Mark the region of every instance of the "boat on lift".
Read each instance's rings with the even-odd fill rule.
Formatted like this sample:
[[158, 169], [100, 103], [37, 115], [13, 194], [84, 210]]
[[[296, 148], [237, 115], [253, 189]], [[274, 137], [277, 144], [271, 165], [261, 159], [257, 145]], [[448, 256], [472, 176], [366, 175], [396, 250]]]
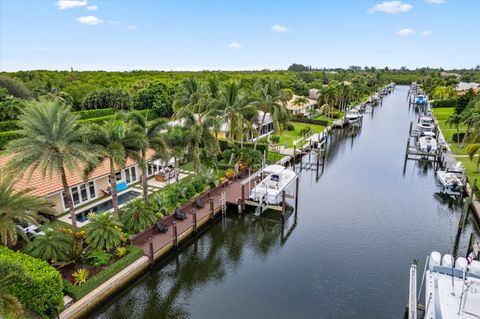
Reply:
[[417, 142], [417, 148], [421, 151], [427, 153], [434, 153], [438, 150], [437, 143], [435, 133], [428, 131], [424, 132], [422, 132], [420, 137]]
[[440, 184], [442, 188], [442, 192], [448, 195], [453, 196], [459, 196], [463, 195], [465, 186], [463, 181], [465, 176], [465, 170], [461, 162], [457, 162], [457, 164], [451, 169], [441, 170], [437, 171], [437, 177]]
[[362, 115], [359, 110], [355, 109], [352, 109], [348, 110], [345, 116], [346, 119], [349, 124], [352, 124], [357, 122], [361, 120], [362, 116]]
[[419, 106], [423, 106], [426, 105], [426, 100], [425, 96], [421, 94], [422, 95], [418, 95], [415, 101], [415, 104]]
[[410, 271], [410, 276], [408, 308], [408, 319], [415, 319], [419, 318], [430, 319], [470, 319], [480, 318], [480, 261], [459, 257], [455, 261], [453, 255], [445, 254], [443, 257], [439, 252], [433, 251], [427, 258], [424, 276], [421, 283], [425, 283], [425, 288], [424, 315], [419, 317], [418, 308], [416, 264], [412, 264]]
[[297, 176], [297, 174], [292, 170], [288, 169], [281, 165], [269, 165], [263, 169], [263, 174], [267, 176], [253, 188], [250, 193], [250, 199], [259, 202], [272, 205], [279, 205], [282, 201], [282, 193]]
[[417, 124], [421, 132], [429, 132], [433, 131], [434, 127], [434, 122], [431, 116], [420, 116]]
[[381, 96], [377, 93], [375, 93], [372, 97], [372, 104], [378, 104], [381, 98]]

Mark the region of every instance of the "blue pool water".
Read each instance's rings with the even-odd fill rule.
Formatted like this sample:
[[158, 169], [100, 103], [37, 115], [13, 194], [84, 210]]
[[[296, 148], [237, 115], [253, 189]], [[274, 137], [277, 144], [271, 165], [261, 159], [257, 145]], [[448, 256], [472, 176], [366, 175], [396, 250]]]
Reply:
[[[96, 214], [101, 213], [108, 211], [113, 208], [113, 204], [112, 199], [108, 201], [104, 202], [85, 211], [76, 215], [76, 220], [79, 222], [85, 222], [88, 218], [88, 214], [92, 212]], [[120, 206], [121, 205], [140, 195], [140, 193], [136, 191], [129, 191], [127, 192], [122, 194], [118, 196], [118, 200]]]

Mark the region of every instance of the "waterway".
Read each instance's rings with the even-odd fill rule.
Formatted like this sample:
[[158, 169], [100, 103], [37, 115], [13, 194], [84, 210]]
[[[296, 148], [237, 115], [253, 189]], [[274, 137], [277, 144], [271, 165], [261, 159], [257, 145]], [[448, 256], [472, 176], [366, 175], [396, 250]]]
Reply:
[[[238, 216], [235, 212], [216, 222], [184, 247], [148, 272], [91, 314], [92, 318], [360, 318], [402, 318], [407, 295], [409, 267], [415, 257], [420, 259], [420, 270], [427, 254], [433, 250], [452, 254], [461, 210], [447, 199], [438, 196], [433, 166], [425, 163], [409, 161], [404, 171], [404, 155], [410, 121], [415, 121], [416, 115], [407, 105], [408, 86], [397, 86], [395, 93], [385, 97], [382, 105], [375, 108], [373, 113], [366, 114], [361, 129], [348, 128], [334, 133], [328, 147], [327, 162], [317, 170], [314, 155], [306, 156], [295, 166], [301, 175], [298, 211], [288, 218], [284, 227], [278, 222], [249, 215]], [[459, 239], [458, 254], [465, 254], [468, 237], [477, 228], [471, 218]]]

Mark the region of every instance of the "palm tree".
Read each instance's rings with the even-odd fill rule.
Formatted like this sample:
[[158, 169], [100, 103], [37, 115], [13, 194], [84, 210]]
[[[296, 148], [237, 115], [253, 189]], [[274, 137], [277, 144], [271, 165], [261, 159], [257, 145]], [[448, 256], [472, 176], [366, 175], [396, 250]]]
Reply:
[[146, 143], [145, 147], [141, 149], [140, 154], [142, 160], [139, 166], [142, 173], [142, 184], [144, 200], [146, 204], [148, 200], [148, 183], [147, 179], [148, 169], [147, 157], [146, 154], [148, 149], [153, 149], [156, 153], [153, 157], [164, 157], [166, 150], [166, 144], [162, 135], [161, 132], [165, 125], [165, 121], [161, 119], [156, 120], [152, 122], [148, 121], [148, 112], [144, 115], [139, 112], [133, 112], [129, 114], [129, 120], [133, 125], [137, 125], [141, 130], [145, 132]]
[[470, 144], [466, 146], [465, 150], [471, 161], [477, 153], [478, 157], [475, 170], [474, 172], [477, 173], [479, 172], [480, 162], [480, 143], [476, 143], [474, 144]]
[[52, 213], [51, 205], [47, 200], [29, 195], [31, 189], [27, 189], [20, 191], [15, 191], [13, 181], [4, 177], [0, 173], [0, 243], [5, 246], [17, 244], [18, 235], [25, 237], [25, 234], [17, 228], [17, 225], [22, 224], [37, 224], [45, 219], [38, 214], [39, 212], [48, 213]]
[[459, 138], [460, 138], [458, 132], [459, 134], [459, 127], [461, 123], [462, 119], [462, 116], [456, 113], [454, 113], [447, 119], [446, 124], [451, 127], [455, 127], [455, 128], [457, 132], [457, 143], [460, 143]]
[[139, 154], [148, 148], [148, 143], [144, 131], [138, 126], [131, 125], [122, 119], [122, 115], [118, 115], [115, 119], [103, 125], [93, 124], [89, 127], [87, 127], [84, 134], [88, 143], [94, 145], [97, 149], [97, 157], [95, 161], [90, 161], [85, 169], [85, 175], [87, 176], [97, 167], [102, 164], [104, 159], [107, 159], [110, 172], [110, 186], [114, 211], [117, 216], [119, 216], [117, 187], [116, 174], [117, 170], [124, 168], [127, 158], [135, 159], [141, 167], [145, 166], [144, 161]]
[[167, 132], [164, 138], [167, 145], [167, 149], [169, 150], [169, 154], [174, 158], [174, 166], [177, 171], [176, 179], [178, 182], [178, 163], [180, 159], [182, 159], [185, 152], [187, 148], [187, 144], [188, 142], [186, 134], [182, 128], [178, 127], [173, 127]]
[[45, 235], [38, 236], [32, 241], [27, 245], [25, 249], [27, 253], [33, 257], [44, 260], [50, 262], [54, 264], [60, 261], [68, 261], [71, 254], [73, 241], [71, 237], [68, 236], [61, 232], [49, 228], [44, 231]]
[[135, 201], [128, 203], [123, 210], [121, 217], [121, 221], [125, 227], [126, 230], [133, 233], [137, 233], [154, 224], [159, 216], [149, 205], [144, 202], [140, 200], [135, 200]]
[[11, 262], [4, 260], [0, 260], [0, 318], [5, 316], [8, 318], [20, 317], [23, 313], [23, 307], [21, 303], [16, 296], [11, 293], [13, 287], [20, 281], [30, 281], [30, 278], [25, 273], [23, 268]]
[[121, 241], [122, 233], [120, 228], [122, 225], [111, 212], [100, 214], [90, 214], [89, 218], [90, 222], [85, 226], [86, 236], [86, 241], [93, 249], [104, 250], [110, 250], [116, 246], [120, 245]]
[[29, 105], [20, 117], [19, 124], [25, 137], [12, 141], [6, 150], [14, 155], [7, 165], [11, 172], [28, 173], [30, 178], [35, 171], [39, 171], [44, 179], [48, 174], [50, 178], [60, 178], [62, 183], [65, 201], [70, 213], [74, 233], [77, 228], [75, 214], [75, 209], [67, 179], [67, 172], [74, 174], [85, 162], [94, 161], [94, 149], [83, 141], [77, 117], [70, 112], [70, 108], [57, 102], [34, 102]]
[[198, 108], [200, 102], [203, 98], [203, 92], [201, 91], [201, 87], [197, 80], [193, 78], [185, 78], [182, 82], [176, 95], [173, 103], [173, 107], [176, 114], [180, 111], [186, 109], [191, 112], [195, 113], [199, 113]]

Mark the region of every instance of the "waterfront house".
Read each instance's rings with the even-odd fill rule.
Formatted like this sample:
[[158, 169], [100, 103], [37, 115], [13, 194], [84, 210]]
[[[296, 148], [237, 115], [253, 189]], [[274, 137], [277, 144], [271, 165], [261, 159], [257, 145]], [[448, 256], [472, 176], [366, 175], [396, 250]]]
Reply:
[[[258, 138], [262, 138], [267, 136], [273, 133], [274, 127], [273, 120], [271, 114], [267, 112], [264, 117], [264, 112], [262, 111], [258, 111], [258, 118], [259, 124], [253, 124], [253, 127], [259, 131], [259, 135]], [[217, 138], [224, 139], [226, 138], [229, 128], [229, 122], [223, 122], [216, 134]], [[249, 140], [253, 141], [257, 138], [250, 134]], [[264, 118], [263, 122], [262, 126], [259, 130], [258, 128], [262, 119]]]
[[469, 83], [465, 82], [459, 82], [457, 85], [456, 89], [458, 92], [462, 92], [470, 90], [470, 89], [475, 90], [475, 91], [480, 89], [480, 84], [478, 83], [473, 82]]
[[297, 95], [293, 95], [291, 99], [288, 101], [286, 106], [289, 111], [293, 114], [302, 114], [307, 115], [310, 110], [314, 109], [317, 105], [317, 100], [311, 99], [306, 97], [302, 97]]

